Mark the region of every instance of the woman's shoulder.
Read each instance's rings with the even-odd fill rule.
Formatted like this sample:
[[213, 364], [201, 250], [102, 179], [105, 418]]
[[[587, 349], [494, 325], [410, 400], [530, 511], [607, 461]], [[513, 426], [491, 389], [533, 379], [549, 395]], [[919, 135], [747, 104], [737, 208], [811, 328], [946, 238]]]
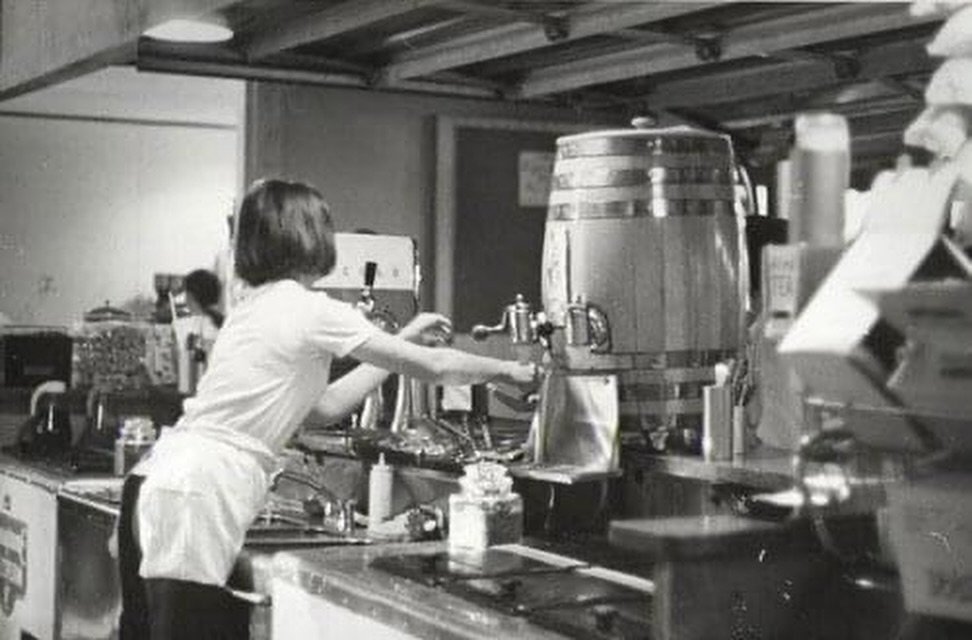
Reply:
[[258, 296], [261, 305], [271, 308], [276, 312], [283, 311], [295, 318], [301, 318], [319, 319], [322, 315], [329, 318], [343, 318], [356, 317], [361, 315], [352, 305], [329, 295], [326, 291], [318, 289], [311, 289], [294, 280], [283, 280], [273, 283], [268, 283], [265, 295]]

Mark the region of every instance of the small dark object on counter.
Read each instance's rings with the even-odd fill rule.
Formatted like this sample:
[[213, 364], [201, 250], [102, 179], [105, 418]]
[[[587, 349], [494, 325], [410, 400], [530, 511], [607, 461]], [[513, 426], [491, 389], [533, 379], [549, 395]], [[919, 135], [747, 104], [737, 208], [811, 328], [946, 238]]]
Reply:
[[406, 527], [411, 541], [432, 541], [445, 539], [445, 518], [442, 510], [434, 507], [420, 505], [409, 510], [406, 517]]
[[303, 501], [303, 507], [306, 514], [312, 521], [321, 520], [325, 517], [325, 507], [319, 499], [315, 498], [308, 498]]

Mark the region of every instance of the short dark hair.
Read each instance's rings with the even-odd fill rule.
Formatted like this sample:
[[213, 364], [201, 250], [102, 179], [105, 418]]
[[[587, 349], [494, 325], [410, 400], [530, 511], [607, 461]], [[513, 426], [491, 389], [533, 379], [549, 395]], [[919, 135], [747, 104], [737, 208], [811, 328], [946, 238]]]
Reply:
[[333, 269], [336, 258], [333, 226], [328, 207], [319, 191], [304, 183], [273, 179], [257, 181], [250, 187], [240, 207], [236, 241], [235, 268], [237, 275], [251, 286], [257, 286], [271, 281], [308, 276], [324, 277]]
[[212, 272], [205, 269], [197, 269], [188, 274], [184, 280], [184, 286], [185, 290], [188, 294], [192, 295], [202, 308], [218, 305], [222, 288], [218, 277]]

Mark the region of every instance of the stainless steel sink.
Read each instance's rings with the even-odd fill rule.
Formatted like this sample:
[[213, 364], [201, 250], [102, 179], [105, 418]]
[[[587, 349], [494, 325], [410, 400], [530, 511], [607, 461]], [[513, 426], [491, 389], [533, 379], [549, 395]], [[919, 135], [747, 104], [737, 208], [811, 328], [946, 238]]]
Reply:
[[308, 519], [280, 513], [270, 513], [262, 515], [248, 530], [245, 542], [248, 547], [293, 546], [327, 546], [368, 544], [372, 541], [364, 537], [364, 531], [343, 532], [332, 526], [312, 522]]
[[363, 545], [372, 543], [369, 539], [352, 535], [340, 535], [314, 529], [299, 529], [295, 528], [290, 530], [283, 529], [274, 531], [248, 531], [245, 542], [246, 547], [277, 547], [318, 546]]

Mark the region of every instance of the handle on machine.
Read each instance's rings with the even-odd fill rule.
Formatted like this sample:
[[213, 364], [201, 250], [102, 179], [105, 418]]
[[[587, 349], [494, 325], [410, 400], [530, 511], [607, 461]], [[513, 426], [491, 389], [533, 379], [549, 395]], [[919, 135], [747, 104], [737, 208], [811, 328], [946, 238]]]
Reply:
[[581, 296], [577, 296], [575, 300], [568, 306], [565, 331], [568, 344], [572, 346], [589, 346], [591, 351], [595, 353], [602, 353], [610, 349], [611, 338], [610, 327], [606, 313], [597, 305], [585, 302]]
[[266, 607], [272, 606], [272, 600], [270, 595], [265, 594], [234, 589], [226, 588], [226, 591], [233, 597], [239, 600], [241, 600], [253, 606]]
[[52, 393], [57, 394], [66, 392], [66, 384], [62, 381], [57, 380], [53, 381], [46, 381], [37, 386], [33, 392], [30, 401], [30, 416], [36, 415], [37, 407], [40, 398], [46, 393]]

